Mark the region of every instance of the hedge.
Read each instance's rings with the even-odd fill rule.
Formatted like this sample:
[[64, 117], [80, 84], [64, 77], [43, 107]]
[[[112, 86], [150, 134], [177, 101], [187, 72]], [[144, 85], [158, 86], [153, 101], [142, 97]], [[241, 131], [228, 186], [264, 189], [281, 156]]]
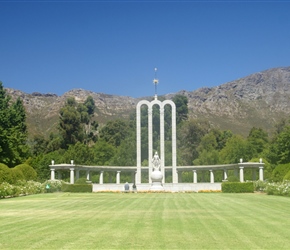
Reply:
[[90, 184], [71, 184], [63, 183], [61, 189], [62, 192], [92, 192], [92, 185]]
[[254, 183], [252, 182], [243, 182], [245, 183], [237, 182], [223, 182], [222, 185], [222, 192], [225, 193], [253, 193], [254, 191]]

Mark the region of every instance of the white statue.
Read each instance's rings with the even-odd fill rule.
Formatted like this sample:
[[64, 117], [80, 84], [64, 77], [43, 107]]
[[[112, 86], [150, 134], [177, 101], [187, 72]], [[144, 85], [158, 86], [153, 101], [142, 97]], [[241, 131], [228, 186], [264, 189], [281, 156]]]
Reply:
[[160, 163], [161, 161], [159, 157], [157, 152], [155, 152], [155, 154], [152, 160], [153, 166], [154, 171], [160, 171]]

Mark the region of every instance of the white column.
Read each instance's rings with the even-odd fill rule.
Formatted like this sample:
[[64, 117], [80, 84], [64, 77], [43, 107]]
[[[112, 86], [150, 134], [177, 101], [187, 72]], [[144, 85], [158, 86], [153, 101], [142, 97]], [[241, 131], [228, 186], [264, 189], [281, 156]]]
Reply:
[[210, 183], [214, 183], [214, 175], [213, 170], [209, 170], [210, 172]]
[[205, 172], [206, 171], [202, 170], [202, 182], [205, 182]]
[[182, 171], [178, 171], [178, 183], [182, 183]]
[[101, 171], [100, 173], [99, 180], [99, 184], [103, 184], [103, 173], [105, 172]]
[[122, 171], [117, 171], [116, 176], [116, 184], [120, 184], [120, 172]]
[[227, 180], [227, 169], [224, 169], [224, 180]]
[[259, 180], [261, 181], [265, 180], [263, 178], [263, 166], [260, 166], [259, 169]]
[[165, 156], [164, 139], [164, 108], [162, 104], [160, 107], [160, 142], [161, 160], [161, 172], [163, 175], [162, 183], [165, 183], [165, 167], [164, 169], [165, 163]]
[[173, 183], [176, 183], [176, 178], [177, 180], [176, 173], [177, 160], [176, 151], [176, 107], [174, 102], [170, 101], [172, 110], [172, 175]]
[[239, 167], [240, 171], [240, 182], [244, 182], [244, 167], [241, 166]]
[[80, 170], [77, 169], [76, 172], [76, 178], [78, 181], [79, 177], [79, 174]]
[[193, 183], [197, 183], [197, 171], [196, 170], [192, 170], [193, 172]]
[[86, 172], [86, 179], [89, 180], [90, 180], [90, 171], [88, 169]]
[[74, 184], [74, 168], [70, 168], [70, 184]]
[[137, 136], [136, 140], [137, 142], [136, 148], [137, 152], [137, 170], [136, 183], [139, 184], [141, 183], [141, 117], [140, 112], [141, 104], [140, 106], [138, 102], [137, 108], [136, 121], [137, 124], [136, 125], [137, 132], [136, 130]]
[[153, 124], [152, 113], [152, 105], [148, 106], [148, 161], [149, 165], [148, 174], [149, 183], [152, 183], [151, 176], [152, 170], [152, 166], [153, 148], [153, 129], [152, 122]]
[[55, 180], [55, 169], [53, 168], [51, 168], [51, 180]]

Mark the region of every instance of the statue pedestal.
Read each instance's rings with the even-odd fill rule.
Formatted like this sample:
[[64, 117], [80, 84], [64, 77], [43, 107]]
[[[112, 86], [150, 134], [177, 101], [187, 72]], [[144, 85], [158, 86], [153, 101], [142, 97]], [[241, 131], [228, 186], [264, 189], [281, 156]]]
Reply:
[[163, 175], [160, 170], [156, 170], [151, 173], [152, 186], [151, 184], [150, 192], [151, 191], [162, 191], [164, 190], [164, 186], [163, 188], [162, 183]]

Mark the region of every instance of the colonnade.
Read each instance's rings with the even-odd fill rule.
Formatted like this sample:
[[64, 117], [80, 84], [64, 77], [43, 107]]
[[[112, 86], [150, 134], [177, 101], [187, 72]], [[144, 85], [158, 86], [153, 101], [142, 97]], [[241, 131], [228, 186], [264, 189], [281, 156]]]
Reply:
[[[204, 182], [206, 173], [210, 174], [209, 175], [209, 183], [215, 183], [215, 171], [223, 170], [223, 179], [227, 181], [228, 175], [228, 170], [234, 170], [235, 176], [239, 177], [240, 182], [244, 182], [244, 172], [245, 168], [252, 168], [252, 179], [256, 181], [256, 173], [258, 168], [259, 176], [259, 180], [263, 181], [264, 177], [263, 176], [264, 163], [246, 163], [232, 164], [225, 165], [207, 166], [195, 166], [177, 167], [176, 173], [177, 181], [176, 183], [182, 183], [181, 176], [183, 171], [192, 171], [193, 175], [192, 183], [198, 183], [198, 173], [202, 173], [202, 182]], [[137, 173], [136, 168], [130, 167], [115, 167], [85, 166], [78, 166], [71, 164], [54, 164], [50, 165], [51, 176], [51, 180], [55, 180], [56, 170], [58, 175], [58, 179], [61, 179], [61, 172], [65, 170], [70, 170], [70, 183], [73, 184], [75, 179], [79, 179], [80, 171], [86, 171], [85, 175], [87, 180], [91, 180], [90, 176], [91, 172], [99, 172], [99, 184], [104, 184], [104, 172], [108, 171], [111, 175], [114, 171], [116, 175], [116, 184], [120, 184], [121, 176], [122, 172], [126, 173], [130, 172], [132, 175], [132, 183], [136, 182], [137, 177]], [[149, 171], [145, 168], [141, 168], [145, 171]]]
[[[194, 184], [198, 183], [198, 173], [197, 171], [201, 172], [202, 176], [202, 182], [204, 182], [205, 176], [204, 176], [207, 170], [209, 173], [210, 184], [211, 183], [215, 183], [215, 171], [218, 171], [215, 169], [210, 169], [202, 170], [192, 169], [193, 175], [193, 182]], [[263, 171], [264, 167], [262, 166], [254, 166], [256, 167], [252, 167], [252, 180], [256, 180], [256, 171], [257, 167], [259, 171], [259, 180], [262, 181], [264, 180]], [[234, 168], [235, 176], [238, 177], [240, 182], [245, 182], [244, 177], [244, 171], [245, 167], [244, 166], [240, 166], [236, 168]], [[223, 180], [227, 180], [228, 176], [228, 170], [232, 170], [229, 168], [224, 168], [223, 171]], [[181, 183], [181, 175], [182, 171], [178, 170], [180, 171], [177, 171], [178, 179], [178, 183]]]

